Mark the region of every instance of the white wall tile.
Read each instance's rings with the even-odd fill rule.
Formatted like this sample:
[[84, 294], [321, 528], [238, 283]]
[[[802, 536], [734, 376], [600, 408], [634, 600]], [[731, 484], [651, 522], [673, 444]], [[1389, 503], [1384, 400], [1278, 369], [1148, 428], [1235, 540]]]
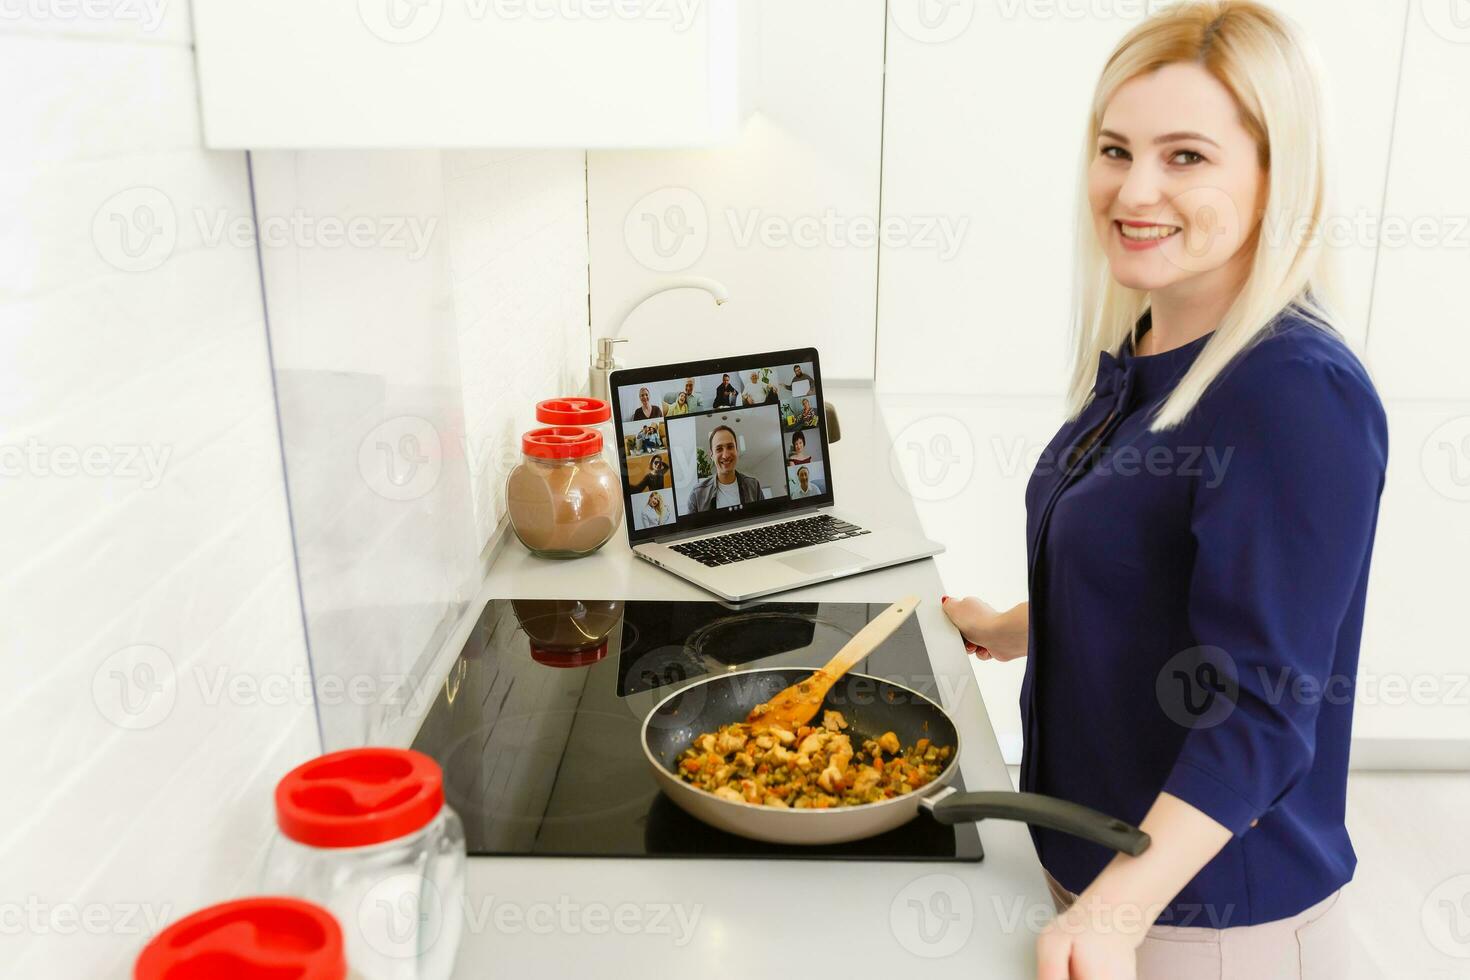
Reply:
[[519, 458], [519, 434], [535, 426], [534, 405], [545, 398], [586, 392], [589, 357], [587, 320], [588, 260], [586, 214], [586, 157], [579, 151], [546, 151], [514, 154], [445, 153], [451, 258], [459, 333], [467, 442], [480, 540], [488, 542], [504, 512], [504, 481]]
[[[110, 921], [99, 934], [42, 926], [0, 936], [0, 959], [9, 977], [125, 976], [149, 929], [133, 906], [168, 920], [241, 889], [271, 829], [270, 791], [276, 777], [319, 746], [309, 687], [274, 698], [259, 683], [300, 678], [306, 665], [254, 248], [207, 242], [199, 230], [215, 219], [249, 216], [243, 155], [200, 151], [186, 5], [172, 1], [158, 37], [139, 38], [122, 23], [0, 22], [0, 84], [6, 92], [8, 134], [0, 150], [0, 368], [0, 537], [7, 557], [0, 578], [0, 739], [14, 748], [16, 788], [0, 799], [1, 900], [52, 909], [102, 908]], [[128, 256], [113, 216], [134, 222], [144, 205], [163, 223]], [[160, 473], [142, 473], [126, 454], [146, 448], [163, 453]], [[154, 648], [151, 676], [118, 654], [139, 644]], [[248, 681], [246, 692], [227, 696], [212, 683], [219, 673]], [[64, 453], [91, 450], [93, 472], [74, 472]]]
[[0, 33], [0, 91], [6, 92], [8, 138], [0, 143], [0, 172], [35, 171], [47, 166], [137, 154], [153, 154], [199, 146], [199, 129], [192, 52], [184, 46], [134, 44]]

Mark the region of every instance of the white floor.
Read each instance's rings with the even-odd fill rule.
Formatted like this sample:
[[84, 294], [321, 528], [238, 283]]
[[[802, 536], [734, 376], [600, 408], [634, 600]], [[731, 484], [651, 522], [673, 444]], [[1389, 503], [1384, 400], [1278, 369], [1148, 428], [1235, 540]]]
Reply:
[[[1348, 824], [1360, 860], [1354, 881], [1343, 891], [1357, 934], [1357, 970], [1350, 980], [1470, 980], [1470, 773], [1415, 773], [1355, 772], [1350, 776]], [[1014, 786], [1018, 778], [1017, 767], [1009, 767]]]
[[1350, 776], [1348, 824], [1359, 859], [1356, 878], [1343, 894], [1350, 906], [1360, 947], [1363, 977], [1415, 980], [1470, 980], [1470, 773], [1415, 773], [1355, 772]]

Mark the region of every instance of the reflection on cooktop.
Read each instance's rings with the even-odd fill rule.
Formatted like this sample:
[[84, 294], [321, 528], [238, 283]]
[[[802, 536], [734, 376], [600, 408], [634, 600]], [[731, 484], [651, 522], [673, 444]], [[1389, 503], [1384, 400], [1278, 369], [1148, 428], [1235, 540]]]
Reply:
[[[436, 758], [444, 768], [446, 798], [463, 819], [471, 855], [776, 857], [900, 860], [979, 860], [982, 851], [974, 826], [949, 828], [921, 818], [878, 838], [821, 848], [786, 847], [745, 840], [703, 825], [661, 796], [640, 742], [643, 720], [654, 705], [679, 687], [702, 676], [757, 666], [819, 667], [886, 605], [880, 604], [766, 602], [733, 609], [716, 602], [515, 599], [489, 602], [412, 745]], [[857, 668], [935, 696], [932, 671], [917, 623], [911, 620]]]

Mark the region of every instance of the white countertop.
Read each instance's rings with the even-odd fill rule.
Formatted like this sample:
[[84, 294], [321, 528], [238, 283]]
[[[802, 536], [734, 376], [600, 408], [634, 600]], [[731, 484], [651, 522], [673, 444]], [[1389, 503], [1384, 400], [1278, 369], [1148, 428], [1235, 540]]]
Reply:
[[[1020, 823], [988, 821], [979, 826], [987, 857], [980, 863], [930, 863], [753, 860], [474, 858], [469, 861], [467, 922], [454, 976], [467, 980], [488, 977], [749, 977], [756, 969], [791, 976], [904, 976], [907, 970], [922, 970], [925, 977], [1018, 978], [1034, 976], [1034, 931], [1051, 919], [1052, 908], [1027, 829]], [[934, 560], [925, 560], [783, 594], [782, 600], [888, 602], [911, 592], [923, 598], [916, 617], [929, 649], [945, 708], [955, 717], [965, 746], [961, 767], [969, 789], [1012, 789], [978, 684], [960, 640], [939, 609], [942, 585]], [[570, 562], [540, 561], [511, 539], [491, 565], [480, 602], [492, 597], [558, 598], [581, 595], [635, 599], [702, 599], [710, 596], [667, 573], [634, 559], [620, 536], [594, 556]], [[839, 412], [843, 439], [832, 447], [833, 478], [842, 508], [918, 528], [910, 497], [889, 469], [890, 440], [869, 385], [828, 384], [826, 393]]]

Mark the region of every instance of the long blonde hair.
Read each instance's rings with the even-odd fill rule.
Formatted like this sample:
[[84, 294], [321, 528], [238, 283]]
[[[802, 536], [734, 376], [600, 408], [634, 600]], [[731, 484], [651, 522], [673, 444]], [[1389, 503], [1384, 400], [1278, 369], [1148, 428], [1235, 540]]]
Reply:
[[1119, 43], [1103, 70], [1096, 87], [1083, 151], [1074, 291], [1074, 363], [1068, 393], [1068, 408], [1074, 417], [1089, 401], [1099, 351], [1117, 352], [1149, 304], [1149, 293], [1120, 285], [1112, 276], [1094, 228], [1087, 191], [1088, 173], [1107, 105], [1123, 83], [1172, 63], [1199, 64], [1233, 94], [1244, 126], [1256, 140], [1266, 178], [1266, 205], [1255, 235], [1242, 246], [1256, 248], [1245, 285], [1192, 365], [1150, 423], [1155, 431], [1179, 425], [1226, 367], [1265, 332], [1280, 313], [1287, 309], [1333, 331], [1337, 318], [1330, 305], [1332, 283], [1321, 231], [1326, 212], [1327, 179], [1324, 157], [1324, 108], [1316, 54], [1289, 19], [1251, 0], [1188, 0], [1142, 22]]

